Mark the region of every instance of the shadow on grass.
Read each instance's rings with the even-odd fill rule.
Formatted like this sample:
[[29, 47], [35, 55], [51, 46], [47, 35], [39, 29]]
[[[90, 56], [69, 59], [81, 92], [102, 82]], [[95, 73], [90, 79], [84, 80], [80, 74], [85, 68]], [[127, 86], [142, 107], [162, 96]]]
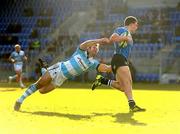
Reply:
[[47, 112], [41, 111], [33, 112], [21, 111], [19, 112], [33, 114], [34, 115], [49, 116], [64, 117], [74, 120], [90, 119], [91, 119], [91, 116], [93, 115], [83, 115], [75, 114], [63, 113], [51, 112]]
[[133, 117], [133, 113], [118, 113], [112, 116], [116, 118], [114, 122], [125, 124], [137, 125], [141, 126], [145, 126], [148, 124], [140, 122], [137, 120], [133, 118], [131, 117]]
[[113, 122], [123, 124], [137, 125], [141, 126], [145, 126], [148, 124], [140, 122], [139, 121], [134, 119], [133, 117], [134, 113], [115, 113], [117, 114], [109, 113], [93, 113], [89, 115], [73, 114], [65, 113], [49, 112], [41, 111], [33, 112], [23, 111], [19, 111], [22, 113], [26, 113], [34, 115], [47, 116], [63, 117], [73, 120], [89, 120], [96, 117], [103, 116], [110, 116], [115, 119], [114, 120]]
[[92, 113], [96, 116], [104, 116], [108, 115], [116, 119], [113, 121], [116, 123], [124, 124], [137, 125], [141, 126], [145, 126], [148, 124], [140, 122], [139, 121], [134, 119], [133, 117], [134, 113], [127, 112], [129, 113], [118, 113], [114, 114], [110, 113]]

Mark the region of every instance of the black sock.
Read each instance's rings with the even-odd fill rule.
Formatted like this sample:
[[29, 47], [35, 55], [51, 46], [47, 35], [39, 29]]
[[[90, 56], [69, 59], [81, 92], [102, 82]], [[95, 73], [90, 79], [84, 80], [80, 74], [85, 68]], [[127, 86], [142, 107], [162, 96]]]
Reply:
[[102, 84], [106, 85], [111, 86], [112, 80], [106, 79], [107, 78], [102, 78], [101, 81]]
[[131, 109], [134, 108], [134, 107], [136, 104], [134, 100], [130, 100], [128, 101], [129, 105], [129, 106]]

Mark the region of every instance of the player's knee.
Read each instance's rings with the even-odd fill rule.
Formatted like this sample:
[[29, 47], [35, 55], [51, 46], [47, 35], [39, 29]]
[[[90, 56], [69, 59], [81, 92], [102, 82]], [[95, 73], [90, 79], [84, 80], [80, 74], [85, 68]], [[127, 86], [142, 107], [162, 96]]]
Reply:
[[21, 74], [17, 73], [17, 77], [20, 77], [20, 75]]
[[133, 82], [131, 78], [130, 80], [130, 84], [134, 83]]
[[45, 94], [46, 93], [43, 89], [39, 89], [39, 91], [41, 94]]
[[43, 83], [38, 81], [36, 84], [37, 89], [39, 89], [43, 87], [45, 85]]
[[16, 74], [19, 75], [22, 73], [20, 71], [16, 71]]

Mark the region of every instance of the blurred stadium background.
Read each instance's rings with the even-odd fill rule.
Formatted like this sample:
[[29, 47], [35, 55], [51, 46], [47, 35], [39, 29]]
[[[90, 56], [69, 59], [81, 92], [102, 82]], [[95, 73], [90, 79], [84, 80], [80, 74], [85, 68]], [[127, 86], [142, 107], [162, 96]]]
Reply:
[[[0, 80], [2, 83], [8, 81], [8, 76], [13, 74], [13, 66], [8, 60], [9, 55], [14, 49], [14, 45], [19, 42], [28, 57], [28, 61], [25, 65], [24, 70], [24, 78], [29, 81], [33, 81], [38, 78], [38, 68], [37, 59], [41, 57], [45, 58], [49, 64], [68, 58], [80, 43], [88, 39], [103, 37], [109, 37], [116, 26], [123, 25], [124, 18], [128, 15], [132, 15], [137, 17], [139, 21], [139, 29], [136, 34], [133, 35], [134, 41], [134, 45], [131, 57], [131, 60], [133, 64], [134, 76], [136, 82], [150, 82], [173, 83], [179, 83], [180, 79], [180, 4], [179, 0], [131, 0], [2, 0], [0, 6]], [[113, 54], [113, 46], [109, 46], [101, 48], [98, 58], [106, 63], [110, 63], [110, 60]], [[74, 79], [84, 82], [94, 79], [96, 72], [89, 73]], [[110, 75], [109, 77], [114, 77]]]

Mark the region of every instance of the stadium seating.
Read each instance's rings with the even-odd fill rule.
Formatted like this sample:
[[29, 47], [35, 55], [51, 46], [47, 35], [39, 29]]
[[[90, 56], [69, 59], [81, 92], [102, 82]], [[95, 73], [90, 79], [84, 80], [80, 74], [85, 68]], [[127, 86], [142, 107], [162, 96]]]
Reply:
[[[171, 45], [176, 44], [180, 42], [180, 36], [174, 36], [175, 28], [174, 26], [180, 26], [180, 12], [173, 8], [162, 8], [160, 13], [157, 8], [135, 8], [137, 9], [129, 8], [128, 10], [122, 9], [124, 8], [123, 1], [116, 0], [112, 2], [108, 0], [108, 7], [104, 6], [101, 19], [97, 19], [93, 24], [86, 28], [84, 32], [79, 36], [79, 43], [89, 39], [99, 38], [103, 36], [109, 36], [113, 32], [114, 24], [122, 25], [124, 20], [125, 16], [130, 15], [137, 16], [140, 20], [140, 27], [137, 32], [134, 45], [132, 49], [132, 56], [139, 59], [144, 58], [150, 59], [157, 58], [162, 49], [166, 47], [166, 45]], [[9, 4], [7, 5], [6, 10], [1, 10], [0, 23], [0, 31], [1, 35], [15, 36], [18, 37], [18, 41], [21, 45], [23, 50], [29, 54], [29, 57], [35, 57], [40, 53], [36, 50], [29, 52], [29, 44], [33, 42], [39, 40], [41, 45], [40, 48], [42, 51], [52, 40], [49, 35], [58, 27], [59, 23], [63, 23], [67, 17], [71, 16], [73, 12], [84, 11], [90, 9], [94, 5], [93, 1], [87, 0], [80, 0], [76, 1], [70, 0], [39, 0], [15, 1], [7, 0]], [[2, 58], [7, 58], [7, 55], [13, 51], [13, 44], [0, 43], [0, 54], [1, 58], [0, 67], [4, 69], [9, 69], [11, 64], [7, 62], [7, 60]], [[136, 81], [149, 81], [153, 82], [158, 81], [159, 77], [159, 72], [153, 73], [155, 72], [137, 72]], [[16, 24], [15, 23], [21, 24], [22, 28], [21, 32], [17, 33], [7, 33], [7, 28], [10, 23]], [[107, 49], [102, 49], [99, 54], [99, 57], [102, 57], [109, 61], [113, 54], [113, 48]], [[179, 56], [179, 47], [175, 47], [168, 55], [175, 58]], [[31, 33], [32, 35], [33, 30], [37, 30], [37, 37], [32, 38]], [[51, 54], [47, 56], [48, 61], [52, 61], [53, 56]], [[121, 7], [121, 13], [114, 9]], [[59, 47], [59, 50], [63, 50], [64, 45]], [[158, 21], [155, 21], [154, 16], [155, 14]], [[153, 41], [154, 37], [153, 35], [158, 38]], [[50, 25], [45, 24], [47, 20]], [[162, 16], [159, 19], [158, 16]]]

